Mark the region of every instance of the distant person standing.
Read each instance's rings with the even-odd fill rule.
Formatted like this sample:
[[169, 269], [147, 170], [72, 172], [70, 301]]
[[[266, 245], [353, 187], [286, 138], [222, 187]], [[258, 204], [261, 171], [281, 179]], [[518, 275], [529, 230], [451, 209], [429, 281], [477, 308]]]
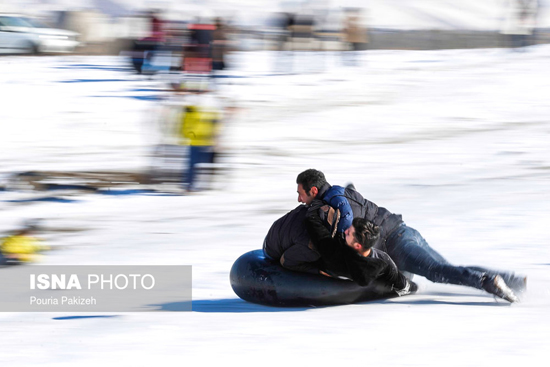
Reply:
[[158, 11], [152, 10], [146, 13], [149, 23], [150, 30], [147, 37], [134, 41], [132, 48], [132, 63], [134, 68], [138, 74], [153, 74], [158, 71], [158, 67], [154, 65], [154, 60], [157, 54], [161, 51], [166, 40], [166, 33], [164, 29], [164, 21], [161, 19]]
[[214, 40], [214, 35], [215, 25], [198, 20], [194, 23], [187, 26], [190, 33], [190, 42], [189, 46], [195, 47], [195, 54], [201, 57], [207, 58], [211, 58], [211, 47]]
[[290, 50], [290, 42], [291, 30], [294, 23], [294, 15], [290, 13], [276, 13], [272, 21], [272, 25], [275, 30], [275, 53], [274, 70], [277, 72], [285, 72], [292, 71], [292, 54]]
[[150, 38], [158, 42], [164, 42], [166, 37], [166, 33], [164, 29], [164, 21], [160, 17], [159, 11], [151, 11], [149, 15], [151, 31]]
[[183, 84], [183, 89], [186, 94], [182, 110], [180, 135], [183, 143], [189, 145], [189, 153], [188, 157], [187, 168], [184, 172], [182, 181], [184, 189], [188, 191], [196, 191], [199, 189], [197, 185], [197, 175], [200, 164], [210, 164], [214, 163], [215, 157], [215, 150], [220, 129], [221, 115], [221, 110], [218, 99], [214, 95], [209, 89], [207, 78], [200, 78], [200, 79], [188, 81]]
[[291, 72], [296, 71], [300, 72], [311, 71], [312, 67], [315, 63], [312, 52], [317, 46], [314, 32], [315, 30], [315, 19], [312, 15], [304, 13], [299, 13], [294, 16], [292, 25], [290, 26], [291, 32], [291, 46], [297, 66]]
[[357, 52], [367, 49], [368, 39], [367, 30], [362, 23], [358, 12], [354, 12], [347, 15], [345, 22], [343, 31], [344, 35], [344, 39], [347, 44], [348, 51], [344, 51], [343, 56], [344, 64], [351, 66], [358, 66], [358, 58]]
[[227, 31], [226, 27], [221, 18], [216, 18], [215, 25], [215, 30], [213, 31], [212, 52], [212, 71], [220, 71], [226, 69], [225, 59], [225, 55], [227, 51]]
[[505, 38], [506, 46], [516, 49], [528, 46], [533, 43], [532, 37], [536, 26], [539, 4], [539, 0], [507, 0], [505, 7], [504, 21], [501, 33]]

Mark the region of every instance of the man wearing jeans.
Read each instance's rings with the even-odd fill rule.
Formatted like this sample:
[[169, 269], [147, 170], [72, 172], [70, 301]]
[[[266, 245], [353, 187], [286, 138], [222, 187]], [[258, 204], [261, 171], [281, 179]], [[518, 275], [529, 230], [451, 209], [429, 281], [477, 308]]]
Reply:
[[362, 217], [380, 227], [381, 231], [380, 241], [373, 247], [387, 252], [397, 265], [399, 270], [423, 276], [433, 282], [468, 286], [483, 290], [511, 302], [519, 301], [513, 290], [520, 292], [525, 290], [526, 278], [516, 276], [510, 272], [495, 271], [479, 267], [468, 267], [454, 266], [447, 262], [440, 254], [433, 250], [417, 231], [404, 223], [400, 215], [394, 214], [383, 208], [363, 198], [351, 184], [347, 187], [333, 186], [328, 184], [323, 173], [312, 168], [299, 174], [297, 178], [298, 192], [298, 201], [308, 206], [312, 203], [314, 199], [318, 199], [338, 210], [344, 223], [339, 223], [334, 229], [337, 235], [342, 235], [343, 230], [354, 217]]

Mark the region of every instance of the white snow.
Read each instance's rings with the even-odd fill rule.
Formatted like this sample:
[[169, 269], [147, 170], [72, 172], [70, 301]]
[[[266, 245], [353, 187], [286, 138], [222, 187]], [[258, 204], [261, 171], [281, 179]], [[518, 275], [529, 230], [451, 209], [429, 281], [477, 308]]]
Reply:
[[[98, 366], [193, 365], [332, 365], [351, 362], [375, 366], [489, 366], [544, 366], [550, 341], [550, 248], [547, 244], [550, 166], [549, 46], [535, 46], [520, 54], [501, 49], [440, 51], [378, 51], [365, 53], [363, 68], [343, 68], [334, 57], [323, 72], [271, 76], [270, 53], [247, 53], [234, 56], [235, 69], [227, 73], [245, 77], [224, 79], [219, 91], [240, 109], [228, 123], [224, 140], [230, 172], [217, 178], [216, 189], [189, 196], [143, 194], [115, 196], [69, 192], [0, 191], [0, 232], [5, 234], [28, 218], [44, 218], [44, 240], [57, 249], [44, 256], [42, 264], [177, 264], [193, 266], [193, 312], [110, 313], [109, 318], [53, 319], [57, 317], [84, 316], [77, 313], [0, 313], [0, 359], [4, 365]], [[418, 276], [419, 293], [401, 298], [339, 307], [280, 309], [245, 303], [234, 294], [229, 283], [229, 269], [242, 253], [259, 248], [271, 223], [297, 205], [295, 178], [300, 171], [314, 167], [324, 171], [331, 184], [353, 183], [366, 198], [399, 214], [452, 263], [513, 270], [528, 276], [528, 290], [521, 303], [509, 306], [476, 289], [432, 283]], [[33, 170], [129, 172], [148, 169], [154, 136], [154, 112], [158, 103], [131, 97], [160, 95], [152, 90], [163, 86], [158, 79], [144, 79], [123, 70], [127, 62], [121, 58], [63, 56], [55, 57], [0, 57], [0, 184], [6, 184], [12, 173]], [[68, 203], [23, 200], [53, 196], [76, 200]], [[0, 269], [4, 283], [10, 270]], [[112, 80], [100, 82], [75, 81], [92, 79]]]

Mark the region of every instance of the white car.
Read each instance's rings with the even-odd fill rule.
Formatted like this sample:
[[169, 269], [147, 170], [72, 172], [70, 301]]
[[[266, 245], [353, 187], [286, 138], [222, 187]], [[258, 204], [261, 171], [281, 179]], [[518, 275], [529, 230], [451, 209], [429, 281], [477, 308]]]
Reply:
[[31, 54], [57, 52], [72, 52], [79, 43], [77, 40], [78, 33], [66, 30], [50, 28], [31, 18], [20, 16], [0, 14], [0, 53], [7, 53], [11, 54], [18, 53], [26, 53]]

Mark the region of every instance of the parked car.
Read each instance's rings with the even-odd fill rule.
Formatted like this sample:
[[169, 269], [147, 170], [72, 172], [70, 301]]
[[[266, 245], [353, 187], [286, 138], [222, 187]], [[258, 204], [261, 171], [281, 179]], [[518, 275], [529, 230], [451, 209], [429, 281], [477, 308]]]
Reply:
[[8, 15], [0, 14], [0, 53], [14, 54], [19, 53], [33, 54], [57, 52], [72, 52], [79, 43], [77, 40], [78, 33], [66, 30], [51, 28], [32, 18], [14, 15]]

